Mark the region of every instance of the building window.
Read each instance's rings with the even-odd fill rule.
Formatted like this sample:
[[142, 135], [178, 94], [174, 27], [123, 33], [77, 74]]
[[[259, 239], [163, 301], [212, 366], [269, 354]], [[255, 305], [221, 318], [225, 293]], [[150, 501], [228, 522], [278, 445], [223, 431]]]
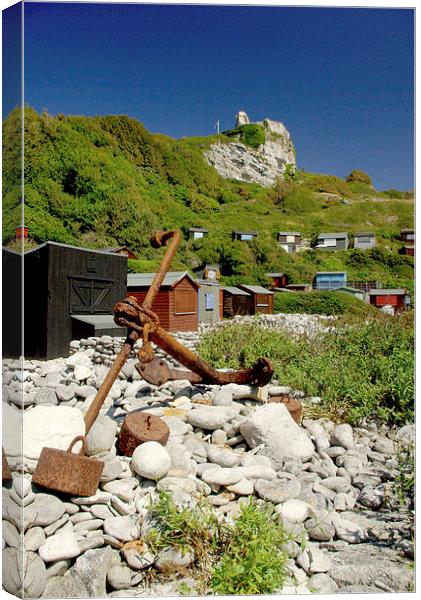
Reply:
[[325, 239], [323, 242], [324, 245], [330, 247], [335, 247], [337, 243], [337, 240], [335, 239]]
[[369, 243], [375, 238], [367, 237], [357, 237], [358, 244], [359, 243]]
[[214, 294], [212, 293], [205, 293], [205, 298], [204, 296], [205, 304], [205, 310], [213, 310], [214, 308]]
[[240, 239], [243, 241], [249, 241], [253, 239], [253, 235], [251, 234], [241, 234]]
[[204, 237], [204, 232], [194, 232], [193, 234], [193, 238], [196, 239], [200, 239]]
[[291, 235], [287, 235], [286, 238], [286, 242], [289, 243], [294, 243], [295, 241], [295, 236]]
[[411, 241], [415, 240], [415, 234], [406, 234], [406, 238], [407, 240], [411, 240]]

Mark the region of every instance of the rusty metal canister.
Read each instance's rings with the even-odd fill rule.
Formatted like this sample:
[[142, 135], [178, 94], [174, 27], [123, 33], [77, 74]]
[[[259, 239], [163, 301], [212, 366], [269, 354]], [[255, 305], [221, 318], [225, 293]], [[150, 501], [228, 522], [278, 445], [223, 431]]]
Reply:
[[166, 423], [159, 417], [146, 413], [130, 413], [125, 419], [121, 428], [118, 443], [119, 450], [126, 456], [131, 456], [136, 448], [141, 444], [150, 441], [155, 441], [165, 445], [168, 440], [170, 432]]
[[[86, 448], [86, 442], [84, 436], [77, 436], [72, 442], [67, 451], [49, 448], [43, 448], [36, 467], [32, 480], [35, 483], [46, 488], [73, 495], [74, 496], [90, 496], [95, 494], [97, 490], [99, 481], [104, 465], [102, 461], [84, 456]], [[72, 448], [78, 440], [82, 442], [82, 447], [78, 455], [72, 452]]]

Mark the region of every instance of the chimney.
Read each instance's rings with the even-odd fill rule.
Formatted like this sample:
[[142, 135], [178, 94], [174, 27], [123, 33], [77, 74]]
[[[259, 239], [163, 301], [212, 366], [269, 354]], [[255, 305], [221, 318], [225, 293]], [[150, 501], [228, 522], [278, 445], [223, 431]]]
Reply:
[[28, 227], [25, 227], [23, 224], [16, 228], [15, 233], [16, 231], [16, 239], [20, 240], [24, 239], [25, 241], [28, 237]]

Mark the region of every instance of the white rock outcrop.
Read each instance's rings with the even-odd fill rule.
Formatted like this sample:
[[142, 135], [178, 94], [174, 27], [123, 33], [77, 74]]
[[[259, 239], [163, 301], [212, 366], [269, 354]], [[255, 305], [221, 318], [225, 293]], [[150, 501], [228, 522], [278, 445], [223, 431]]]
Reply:
[[[247, 182], [257, 183], [265, 187], [273, 186], [278, 177], [284, 173], [287, 164], [295, 166], [296, 162], [294, 149], [290, 134], [283, 123], [269, 119], [265, 119], [255, 124], [261, 125], [265, 131], [265, 142], [256, 149], [249, 147], [237, 140], [232, 142], [224, 143], [216, 142], [204, 154], [206, 161], [215, 168], [222, 177]], [[248, 116], [243, 110], [236, 115], [236, 127], [250, 123]]]

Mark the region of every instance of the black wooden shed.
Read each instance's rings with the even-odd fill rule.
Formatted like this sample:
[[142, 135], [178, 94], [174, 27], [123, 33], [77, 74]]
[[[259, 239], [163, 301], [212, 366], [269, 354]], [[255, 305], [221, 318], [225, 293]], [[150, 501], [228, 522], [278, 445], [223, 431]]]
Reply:
[[126, 330], [115, 325], [113, 318], [113, 306], [126, 296], [127, 256], [52, 242], [47, 242], [24, 254], [24, 334], [25, 356], [30, 357], [54, 358], [68, 355], [69, 344], [72, 339], [80, 339], [85, 337], [106, 335], [125, 336]]

